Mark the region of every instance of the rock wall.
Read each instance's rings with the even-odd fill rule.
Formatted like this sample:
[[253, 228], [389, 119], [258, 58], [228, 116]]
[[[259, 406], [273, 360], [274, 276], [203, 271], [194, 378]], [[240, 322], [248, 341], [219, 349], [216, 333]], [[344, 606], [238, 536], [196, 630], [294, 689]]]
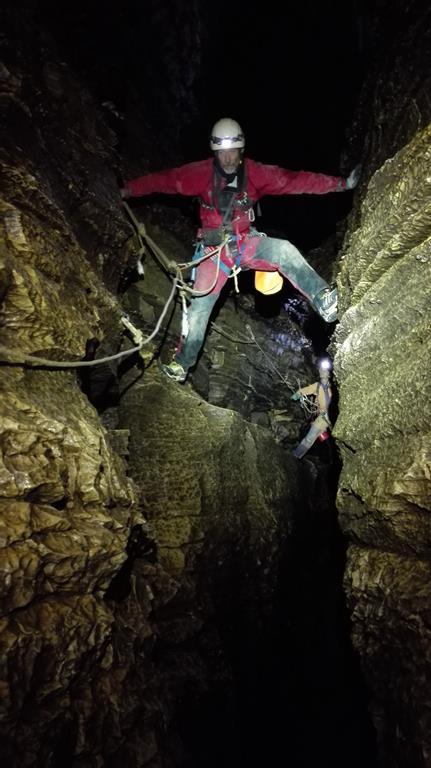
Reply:
[[349, 140], [346, 145], [346, 151], [356, 159], [362, 158], [364, 165], [364, 174], [368, 178], [388, 159], [408, 143], [422, 129], [428, 124], [431, 112], [430, 90], [429, 52], [431, 44], [431, 29], [429, 5], [426, 0], [394, 0], [390, 5], [389, 13], [387, 0], [377, 0], [377, 2], [358, 4], [358, 25], [361, 38], [363, 86], [352, 123], [348, 131]]
[[[217, 701], [223, 702], [212, 733], [221, 753], [228, 748], [230, 707], [234, 706], [237, 671], [228, 645], [244, 630], [244, 653], [251, 666], [257, 659], [260, 639], [270, 622], [279, 566], [298, 490], [294, 464], [268, 431], [247, 423], [237, 414], [207, 404], [192, 392], [163, 381], [156, 368], [145, 370], [156, 345], [144, 357], [125, 362], [123, 379], [117, 365], [63, 370], [53, 364], [58, 361], [84, 362], [129, 348], [132, 342], [123, 335], [121, 298], [114, 293], [135, 244], [121, 207], [116, 180], [115, 138], [86, 90], [81, 87], [68, 66], [54, 58], [47, 36], [25, 25], [19, 31], [28, 45], [19, 46], [20, 35], [4, 39], [4, 63], [0, 69], [3, 115], [0, 215], [1, 356], [0, 383], [0, 568], [2, 573], [0, 635], [1, 662], [0, 753], [2, 762], [11, 766], [148, 766], [178, 766], [188, 755], [181, 722], [205, 700], [212, 715]], [[165, 277], [152, 279], [150, 269], [146, 285], [154, 303], [140, 304], [142, 326], [152, 330], [170, 283]], [[22, 364], [24, 356], [33, 354], [46, 361], [43, 365]], [[113, 406], [105, 396], [114, 381]], [[103, 419], [90, 401], [98, 403]]]
[[[1, 462], [0, 479], [1, 535], [1, 750], [2, 760], [11, 765], [57, 765], [75, 753], [85, 765], [84, 753], [101, 751], [106, 728], [117, 743], [120, 719], [128, 717], [124, 682], [134, 662], [129, 639], [116, 615], [116, 605], [107, 603], [105, 595], [114, 577], [130, 559], [128, 545], [133, 531], [143, 520], [135, 489], [96, 412], [83, 393], [75, 371], [1, 365]], [[1, 345], [11, 351], [5, 356], [34, 353], [54, 361], [84, 359], [88, 341], [118, 349], [120, 308], [101, 280], [107, 258], [98, 258], [92, 246], [102, 242], [95, 229], [103, 214], [103, 204], [90, 210], [91, 192], [77, 185], [96, 165], [102, 177], [103, 159], [89, 112], [81, 117], [89, 131], [70, 120], [69, 143], [54, 134], [73, 112], [72, 105], [86, 96], [58, 64], [50, 64], [48, 81], [37, 88], [23, 61], [2, 68], [4, 120], [3, 127], [0, 266], [1, 280]], [[148, 637], [151, 600], [144, 591], [134, 626], [134, 640], [143, 643]], [[73, 225], [80, 189], [83, 217], [79, 231]], [[62, 80], [61, 91], [52, 94], [54, 74]], [[137, 740], [152, 742], [148, 733]], [[100, 718], [93, 719], [101, 700]], [[84, 224], [87, 214], [95, 226]], [[87, 242], [87, 250], [78, 242], [81, 238]]]
[[[345, 574], [345, 588], [351, 613], [352, 635], [372, 697], [372, 712], [380, 743], [381, 765], [417, 768], [431, 765], [430, 716], [430, 587], [431, 437], [430, 429], [431, 215], [431, 130], [429, 44], [431, 27], [428, 8], [417, 2], [395, 8], [382, 69], [377, 74], [375, 83], [364, 91], [363, 108], [371, 125], [363, 151], [367, 164], [342, 251], [339, 276], [342, 316], [332, 343], [339, 394], [339, 416], [334, 433], [341, 452], [343, 466], [339, 482], [338, 503], [340, 524], [350, 543]], [[384, 24], [378, 38], [384, 41]]]

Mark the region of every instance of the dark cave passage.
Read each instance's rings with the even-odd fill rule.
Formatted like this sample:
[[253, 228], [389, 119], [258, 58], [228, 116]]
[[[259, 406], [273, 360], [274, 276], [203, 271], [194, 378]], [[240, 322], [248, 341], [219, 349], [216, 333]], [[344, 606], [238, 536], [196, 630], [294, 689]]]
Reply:
[[[222, 629], [223, 647], [233, 667], [234, 686], [228, 690], [222, 685], [197, 698], [192, 693], [181, 702], [173, 726], [177, 728], [187, 751], [178, 764], [182, 768], [252, 766], [273, 765], [282, 762], [297, 768], [311, 768], [317, 764], [325, 768], [375, 768], [379, 765], [375, 735], [368, 709], [369, 702], [357, 659], [350, 644], [348, 616], [341, 584], [344, 565], [345, 543], [339, 529], [335, 510], [327, 496], [333, 492], [337, 465], [317, 458], [306, 460], [303, 469], [303, 487], [312, 490], [303, 507], [295, 510], [293, 529], [286, 538], [286, 548], [278, 577], [278, 589], [272, 609], [272, 623], [263, 625], [245, 622], [234, 599], [230, 613], [226, 593], [239, 580], [233, 571], [220, 575], [220, 584], [211, 586], [216, 595], [219, 590], [219, 625]], [[247, 569], [247, 563], [242, 558], [237, 565], [239, 570]]]
[[[210, 621], [220, 639], [224, 662], [231, 674], [228, 683], [224, 672], [206, 688], [196, 681], [186, 684], [173, 708], [173, 717], [166, 731], [160, 738], [168, 765], [177, 768], [256, 767], [284, 760], [296, 768], [312, 768], [317, 762], [324, 768], [377, 768], [378, 764], [374, 729], [370, 720], [368, 699], [357, 658], [351, 646], [349, 621], [342, 584], [345, 561], [346, 542], [339, 528], [335, 500], [340, 468], [337, 451], [331, 438], [315, 445], [298, 465], [302, 499], [289, 519], [281, 524], [279, 535], [283, 543], [272, 604], [265, 622], [253, 608], [251, 615], [246, 605], [256, 572], [265, 569], [265, 561], [256, 562], [254, 552], [234, 551], [226, 566], [208, 574], [206, 589], [215, 605]], [[109, 368], [98, 368], [94, 382], [87, 372], [84, 390], [101, 415], [118, 405], [123, 384], [121, 367], [115, 380]], [[128, 560], [106, 595], [106, 600], [124, 600], [131, 592], [131, 575], [136, 558], [148, 561], [148, 552], [142, 553], [142, 545], [131, 540]], [[316, 355], [324, 355], [330, 336], [328, 328], [311, 317], [306, 323]], [[198, 634], [190, 646], [199, 648], [203, 664], [214, 665], [213, 650]], [[157, 562], [157, 545], [151, 538], [150, 562]], [[188, 664], [184, 646], [175, 665]], [[265, 311], [269, 316], [277, 311], [268, 305]], [[129, 361], [122, 372], [126, 376], [131, 365]], [[136, 541], [143, 538], [137, 529]]]
[[[301, 499], [290, 520], [282, 522], [279, 534], [283, 543], [269, 619], [263, 622], [258, 609], [250, 613], [246, 605], [256, 572], [265, 569], [265, 561], [256, 562], [254, 552], [234, 551], [226, 566], [209, 573], [206, 588], [215, 606], [209, 623], [220, 638], [223, 657], [231, 676], [228, 682], [222, 669], [208, 689], [196, 681], [186, 684], [173, 708], [173, 716], [166, 733], [160, 736], [168, 765], [177, 768], [255, 767], [285, 761], [296, 768], [312, 768], [317, 763], [324, 768], [378, 768], [375, 733], [370, 720], [368, 695], [363, 682], [358, 659], [351, 646], [349, 620], [342, 584], [345, 561], [346, 541], [339, 528], [335, 500], [340, 467], [337, 451], [331, 438], [323, 443], [316, 443], [299, 465]], [[142, 544], [130, 543], [129, 559], [106, 595], [107, 600], [121, 600], [132, 591], [130, 578], [136, 557], [157, 562], [157, 545], [151, 540], [151, 549], [142, 554]], [[112, 387], [112, 371], [108, 371], [104, 387], [102, 370], [98, 369], [95, 382], [87, 383], [87, 394], [101, 413], [117, 405], [122, 387], [121, 369], [116, 386]], [[328, 328], [311, 317], [307, 325], [316, 354], [324, 355], [330, 336]], [[200, 649], [202, 663], [212, 666], [214, 649], [199, 634], [190, 645]], [[176, 664], [188, 664], [184, 646]], [[266, 314], [276, 312], [267, 306]], [[148, 550], [148, 541], [144, 535], [143, 541]], [[137, 541], [143, 536], [136, 530]]]

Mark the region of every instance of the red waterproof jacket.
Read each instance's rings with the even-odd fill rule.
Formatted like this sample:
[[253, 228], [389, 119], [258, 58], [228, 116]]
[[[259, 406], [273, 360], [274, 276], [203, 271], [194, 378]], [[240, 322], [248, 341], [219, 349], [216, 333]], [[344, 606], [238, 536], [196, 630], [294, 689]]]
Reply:
[[[346, 185], [345, 179], [311, 172], [287, 170], [277, 166], [262, 164], [250, 159], [245, 159], [245, 190], [238, 195], [233, 207], [232, 218], [235, 233], [243, 235], [247, 234], [253, 217], [252, 207], [259, 199], [267, 195], [300, 194], [304, 193], [321, 194], [344, 190]], [[215, 206], [213, 187], [214, 162], [211, 157], [206, 160], [190, 163], [177, 168], [150, 174], [126, 182], [125, 187], [134, 197], [157, 193], [179, 194], [189, 196], [196, 196], [200, 198], [200, 212], [202, 229], [216, 229], [222, 225], [222, 216]], [[244, 201], [244, 191], [247, 197]]]

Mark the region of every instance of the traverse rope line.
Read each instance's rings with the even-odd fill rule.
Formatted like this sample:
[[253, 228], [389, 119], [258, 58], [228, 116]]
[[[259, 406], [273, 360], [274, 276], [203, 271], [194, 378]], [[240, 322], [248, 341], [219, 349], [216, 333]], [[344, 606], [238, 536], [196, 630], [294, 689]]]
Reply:
[[[31, 365], [62, 369], [90, 367], [121, 359], [138, 352], [157, 335], [169, 307], [178, 288], [183, 306], [183, 317], [185, 310], [185, 294], [192, 296], [204, 296], [211, 292], [217, 283], [219, 274], [221, 253], [230, 238], [228, 234], [220, 244], [201, 257], [188, 262], [180, 263], [168, 259], [163, 251], [148, 233], [143, 222], [137, 220], [127, 203], [123, 199], [123, 204], [125, 208], [139, 239], [140, 247], [138, 253], [138, 260], [144, 253], [148, 244], [159, 263], [172, 279], [172, 288], [153, 331], [148, 337], [142, 339], [142, 332], [134, 327], [126, 316], [121, 317], [123, 324], [132, 334], [134, 341], [138, 343], [132, 348], [104, 357], [89, 361], [58, 361], [19, 351], [0, 343], [0, 362], [13, 365]], [[212, 284], [206, 291], [197, 291], [185, 282], [182, 274], [183, 270], [194, 267], [209, 258], [213, 258], [216, 254], [216, 275]], [[256, 345], [268, 360], [283, 382], [292, 388], [291, 384], [280, 373], [272, 361], [270, 356], [260, 347], [249, 325], [245, 326], [251, 335], [248, 339], [235, 338], [212, 322], [214, 330], [236, 343]], [[233, 276], [236, 284], [236, 272]]]
[[[90, 361], [56, 361], [30, 354], [32, 353], [21, 352], [0, 344], [0, 356], [4, 357], [3, 362], [22, 365], [33, 364], [40, 366], [56, 368], [67, 368], [88, 367], [105, 363], [125, 357], [141, 350], [143, 346], [147, 344], [156, 336], [177, 288], [177, 281], [175, 277], [170, 294], [165, 304], [158, 321], [153, 331], [149, 336], [142, 340], [133, 348], [105, 357]], [[127, 318], [122, 318], [123, 324], [130, 329], [131, 325]]]

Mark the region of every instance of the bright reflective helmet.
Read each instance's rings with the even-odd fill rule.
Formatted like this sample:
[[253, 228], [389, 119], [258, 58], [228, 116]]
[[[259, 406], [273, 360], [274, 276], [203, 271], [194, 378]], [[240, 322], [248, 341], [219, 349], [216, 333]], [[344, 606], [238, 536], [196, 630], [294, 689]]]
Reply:
[[212, 129], [210, 137], [210, 146], [211, 150], [215, 151], [223, 149], [242, 149], [245, 145], [245, 138], [241, 127], [238, 122], [230, 118], [222, 118], [215, 123]]

